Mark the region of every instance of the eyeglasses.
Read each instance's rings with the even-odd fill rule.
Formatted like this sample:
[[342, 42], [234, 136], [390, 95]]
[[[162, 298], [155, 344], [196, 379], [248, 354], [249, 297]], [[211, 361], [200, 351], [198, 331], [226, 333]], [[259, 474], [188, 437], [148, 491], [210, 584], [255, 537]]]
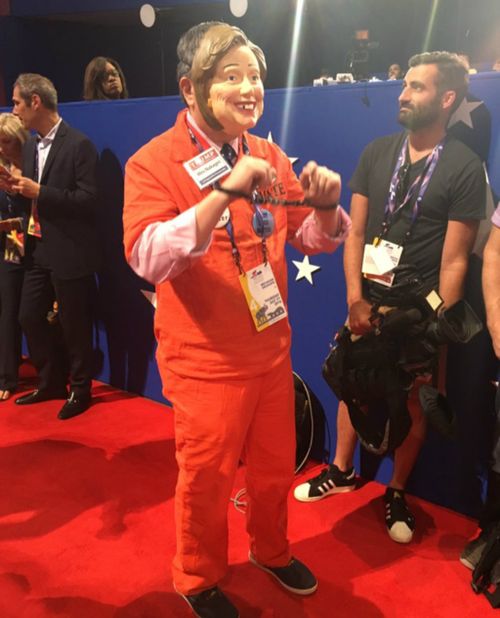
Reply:
[[406, 163], [402, 164], [398, 171], [397, 178], [397, 183], [395, 191], [395, 196], [396, 204], [399, 205], [403, 202], [407, 194], [409, 186], [410, 173], [410, 163]]

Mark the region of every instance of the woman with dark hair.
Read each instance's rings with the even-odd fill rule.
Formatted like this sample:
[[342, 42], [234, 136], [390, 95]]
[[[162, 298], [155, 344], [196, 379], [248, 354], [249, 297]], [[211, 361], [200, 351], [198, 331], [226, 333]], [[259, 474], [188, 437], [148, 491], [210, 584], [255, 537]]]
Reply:
[[17, 386], [19, 361], [21, 353], [21, 330], [18, 320], [19, 306], [24, 273], [22, 262], [23, 251], [22, 236], [22, 219], [23, 213], [21, 204], [15, 196], [8, 192], [14, 177], [20, 175], [22, 163], [22, 148], [29, 135], [17, 117], [10, 113], [1, 113], [0, 118], [0, 343], [0, 402], [8, 400]]
[[96, 100], [125, 99], [129, 96], [123, 71], [117, 61], [111, 58], [99, 56], [92, 59], [86, 68], [84, 78], [84, 87], [83, 96], [84, 100]]

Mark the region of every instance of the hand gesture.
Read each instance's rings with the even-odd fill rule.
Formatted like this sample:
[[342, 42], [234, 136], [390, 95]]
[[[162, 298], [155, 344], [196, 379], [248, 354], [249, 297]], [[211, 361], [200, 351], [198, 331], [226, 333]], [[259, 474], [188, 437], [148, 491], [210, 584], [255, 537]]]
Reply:
[[373, 326], [370, 321], [372, 305], [367, 301], [362, 299], [353, 303], [352, 304], [349, 309], [349, 327], [352, 333], [358, 335], [363, 335], [372, 330]]
[[40, 191], [40, 184], [29, 178], [20, 176], [14, 178], [14, 184], [12, 184], [12, 190], [27, 198], [34, 199], [38, 198]]
[[319, 166], [316, 162], [310, 160], [303, 169], [299, 177], [301, 183], [305, 193], [305, 197], [312, 206], [320, 206], [320, 207], [336, 205], [339, 201], [341, 192], [341, 180], [340, 175], [323, 166]]
[[236, 164], [229, 175], [220, 186], [226, 189], [241, 192], [247, 194], [251, 194], [257, 187], [262, 188], [270, 186], [276, 179], [276, 170], [265, 160], [249, 156], [243, 156]]
[[11, 172], [8, 168], [0, 164], [0, 189], [9, 193], [14, 193], [13, 186], [15, 183], [17, 178]]

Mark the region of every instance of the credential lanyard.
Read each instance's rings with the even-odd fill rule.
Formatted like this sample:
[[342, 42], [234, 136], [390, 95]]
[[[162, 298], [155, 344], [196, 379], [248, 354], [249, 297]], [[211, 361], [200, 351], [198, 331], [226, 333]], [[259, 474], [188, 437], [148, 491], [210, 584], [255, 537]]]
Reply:
[[417, 196], [413, 205], [411, 218], [410, 227], [405, 236], [405, 240], [408, 240], [411, 235], [413, 227], [418, 217], [422, 201], [445, 145], [446, 137], [438, 143], [428, 156], [425, 163], [423, 172], [417, 177], [409, 188], [401, 203], [397, 204], [396, 196], [398, 184], [400, 182], [399, 175], [401, 169], [403, 165], [410, 164], [408, 142], [408, 135], [404, 141], [393, 172], [390, 185], [388, 199], [385, 208], [380, 239], [384, 238], [391, 226], [395, 216], [398, 213], [411, 201], [418, 189]]
[[[241, 275], [245, 273], [241, 265], [241, 255], [235, 241], [234, 232], [234, 228], [232, 223], [231, 216], [230, 216], [225, 228], [231, 243], [233, 259]], [[189, 135], [192, 142], [197, 148], [200, 153], [204, 151], [203, 145], [197, 137], [188, 122], [186, 122]], [[242, 151], [245, 155], [249, 155], [250, 151], [244, 135], [243, 134], [241, 141], [241, 147]], [[264, 263], [267, 264], [267, 250], [266, 239], [262, 237], [262, 250]], [[252, 200], [252, 204], [255, 211], [260, 211], [260, 207], [256, 202]], [[216, 182], [212, 186], [213, 189], [217, 189], [220, 183]], [[227, 161], [232, 168], [235, 162], [230, 161]]]

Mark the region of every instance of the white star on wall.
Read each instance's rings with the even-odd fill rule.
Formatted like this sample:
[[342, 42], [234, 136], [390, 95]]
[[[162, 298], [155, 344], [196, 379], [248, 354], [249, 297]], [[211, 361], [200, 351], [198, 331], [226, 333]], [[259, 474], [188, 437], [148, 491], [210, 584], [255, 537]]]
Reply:
[[[299, 160], [299, 158], [297, 157], [288, 157], [289, 160], [292, 166], [295, 162]], [[273, 143], [275, 143], [274, 142], [271, 131], [269, 131], [267, 139], [268, 142]]]
[[321, 269], [321, 267], [309, 263], [309, 256], [305, 255], [302, 261], [298, 261], [292, 260], [294, 264], [298, 270], [296, 277], [296, 281], [305, 278], [313, 286], [313, 282], [312, 273], [313, 273]]
[[479, 106], [483, 105], [483, 101], [468, 101], [465, 97], [459, 106], [452, 115], [448, 124], [448, 129], [459, 122], [462, 122], [466, 125], [472, 129], [474, 128], [471, 117], [471, 112], [475, 110]]

